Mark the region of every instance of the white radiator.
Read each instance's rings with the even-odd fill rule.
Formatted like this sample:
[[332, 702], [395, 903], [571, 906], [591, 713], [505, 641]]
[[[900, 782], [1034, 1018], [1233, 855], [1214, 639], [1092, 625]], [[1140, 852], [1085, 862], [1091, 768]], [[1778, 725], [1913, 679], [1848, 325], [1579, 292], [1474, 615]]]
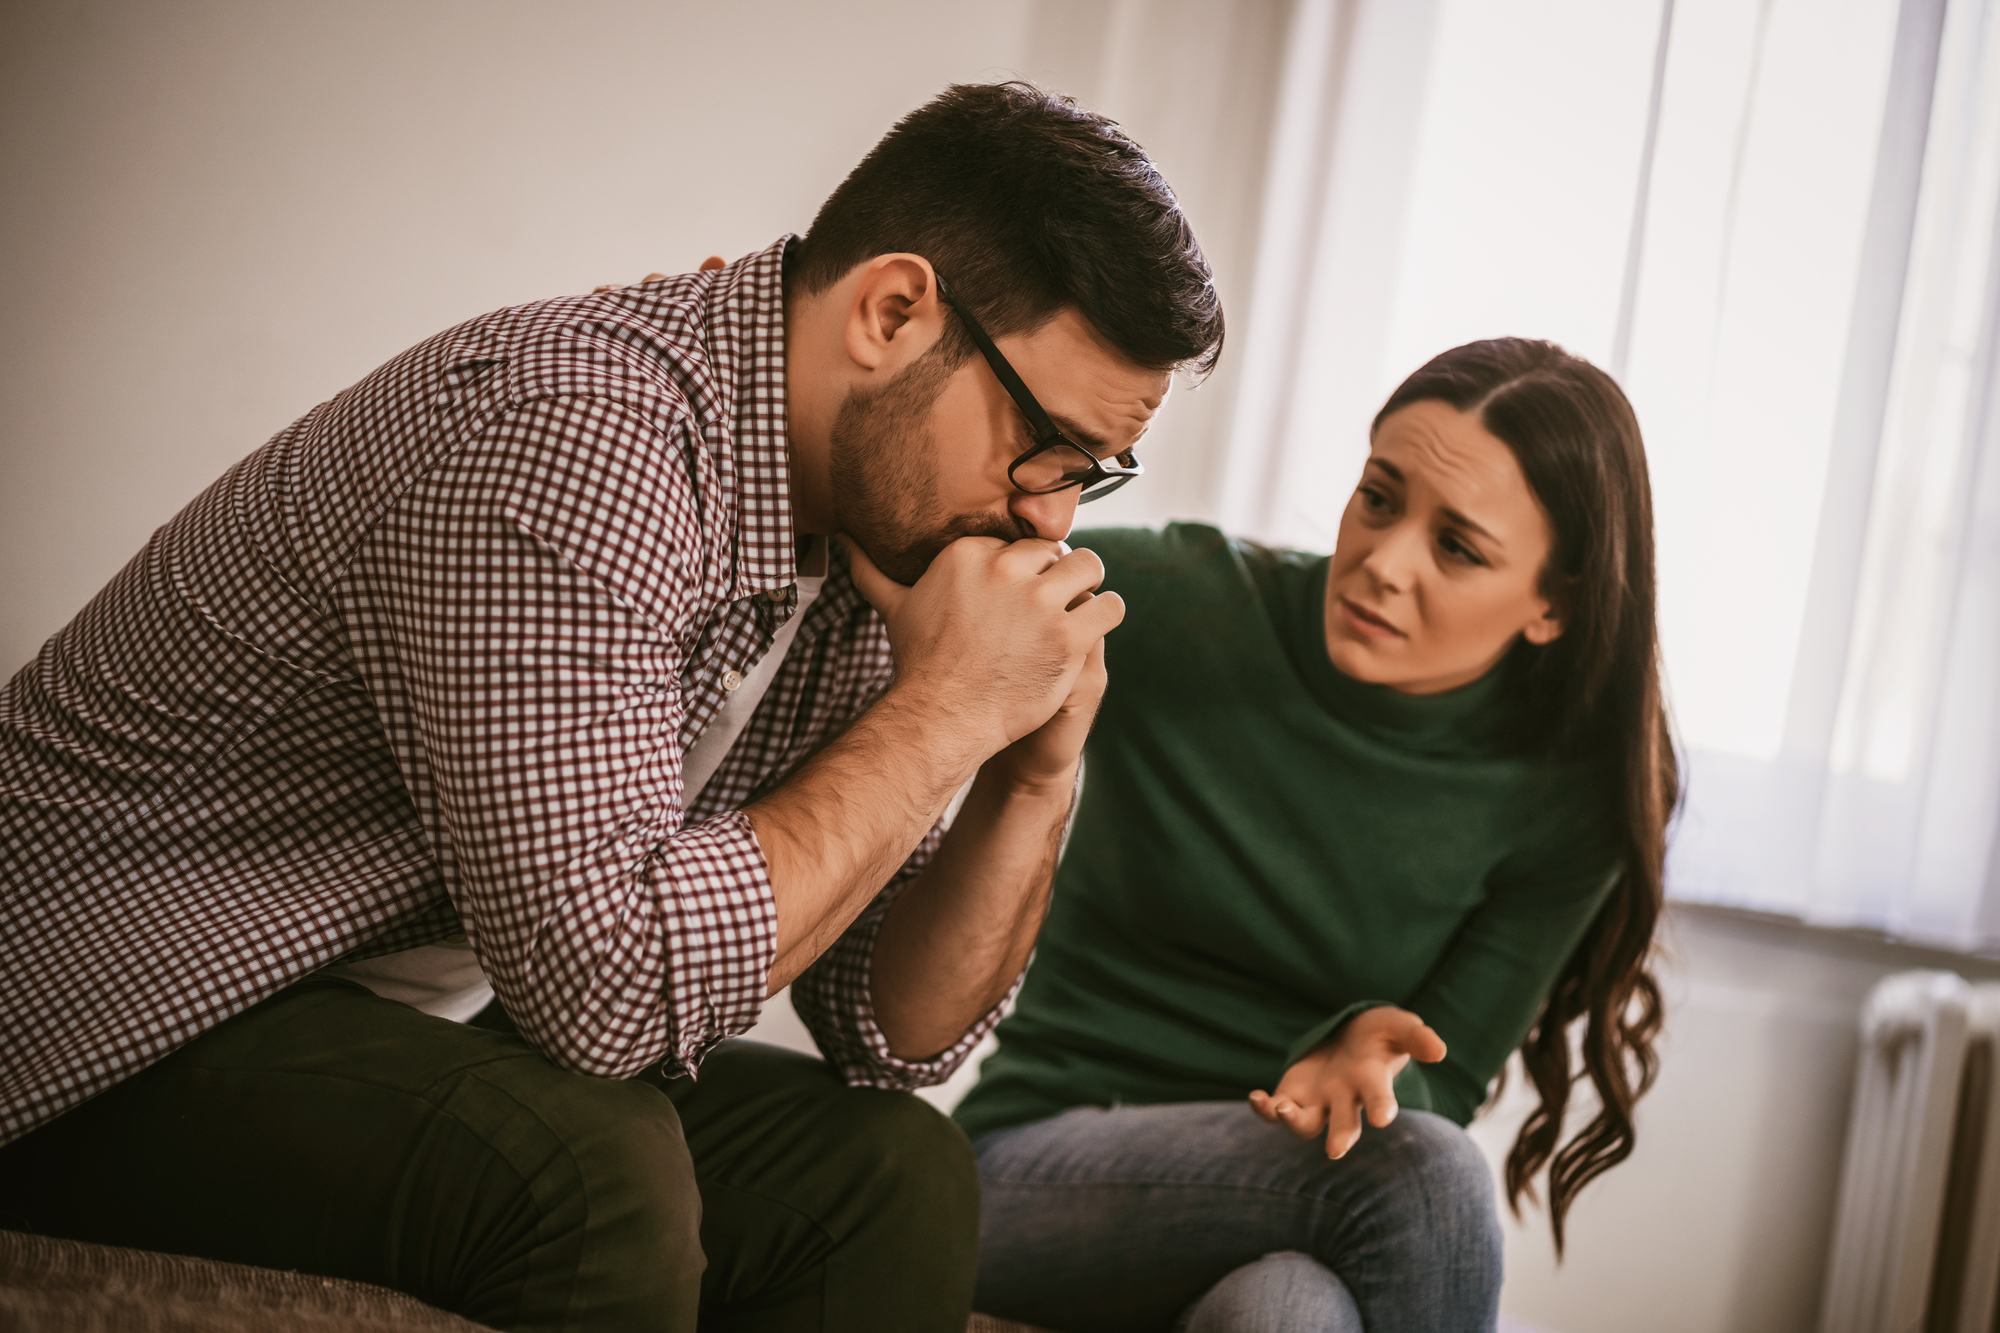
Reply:
[[1863, 1012], [1857, 1077], [1820, 1322], [1821, 1333], [2000, 1333], [2000, 1088], [1995, 1088], [1996, 1049], [2000, 1049], [2000, 985], [1972, 986], [1952, 973], [1925, 971], [1888, 976], [1873, 990]]

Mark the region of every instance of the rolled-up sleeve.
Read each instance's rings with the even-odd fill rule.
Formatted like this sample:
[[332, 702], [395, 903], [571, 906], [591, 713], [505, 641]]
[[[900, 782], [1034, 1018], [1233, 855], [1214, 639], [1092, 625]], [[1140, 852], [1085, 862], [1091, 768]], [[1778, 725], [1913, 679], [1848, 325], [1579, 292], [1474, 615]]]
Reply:
[[1018, 976], [1006, 997], [983, 1015], [944, 1051], [924, 1061], [896, 1057], [879, 1025], [872, 1003], [871, 971], [874, 948], [884, 919], [898, 896], [919, 877], [935, 855], [946, 829], [934, 827], [880, 894], [825, 954], [796, 979], [792, 987], [792, 1004], [827, 1060], [850, 1085], [907, 1091], [944, 1082], [966, 1061], [1004, 1014], [1022, 980]]
[[715, 1043], [754, 1022], [775, 952], [776, 920], [767, 863], [740, 810], [685, 824], [682, 777], [684, 642], [694, 642], [702, 576], [688, 485], [671, 475], [620, 475], [601, 454], [660, 427], [628, 411], [588, 399], [534, 403], [494, 424], [481, 442], [403, 497], [353, 564], [358, 600], [377, 621], [366, 639], [379, 647], [363, 667], [454, 903], [486, 976], [522, 1033], [555, 1062], [573, 1071], [615, 1079], [657, 1064], [689, 1070]]

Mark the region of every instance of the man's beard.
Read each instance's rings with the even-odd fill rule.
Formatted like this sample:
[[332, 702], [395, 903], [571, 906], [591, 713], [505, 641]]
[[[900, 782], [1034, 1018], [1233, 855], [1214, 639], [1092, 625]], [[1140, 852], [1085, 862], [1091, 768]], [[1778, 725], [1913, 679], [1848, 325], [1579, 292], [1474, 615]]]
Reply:
[[852, 390], [840, 408], [831, 431], [830, 486], [837, 522], [884, 574], [908, 586], [916, 582], [943, 548], [960, 537], [984, 534], [1008, 542], [1035, 535], [1031, 525], [1009, 514], [1004, 519], [990, 513], [948, 514], [939, 498], [938, 453], [932, 426], [932, 408], [954, 369], [940, 344], [876, 391]]

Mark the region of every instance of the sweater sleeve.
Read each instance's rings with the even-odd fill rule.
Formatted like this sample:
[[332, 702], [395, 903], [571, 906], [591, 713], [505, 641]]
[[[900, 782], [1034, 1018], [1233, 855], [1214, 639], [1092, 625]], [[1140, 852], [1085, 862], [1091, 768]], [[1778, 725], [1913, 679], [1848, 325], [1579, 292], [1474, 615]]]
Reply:
[[1556, 976], [1605, 902], [1618, 878], [1618, 856], [1599, 816], [1579, 828], [1576, 819], [1551, 818], [1552, 832], [1502, 861], [1488, 878], [1486, 899], [1468, 917], [1432, 971], [1402, 1005], [1421, 1016], [1447, 1042], [1447, 1057], [1434, 1065], [1409, 1064], [1397, 1081], [1398, 1100], [1467, 1124], [1486, 1099], [1488, 1088], [1533, 1022]]

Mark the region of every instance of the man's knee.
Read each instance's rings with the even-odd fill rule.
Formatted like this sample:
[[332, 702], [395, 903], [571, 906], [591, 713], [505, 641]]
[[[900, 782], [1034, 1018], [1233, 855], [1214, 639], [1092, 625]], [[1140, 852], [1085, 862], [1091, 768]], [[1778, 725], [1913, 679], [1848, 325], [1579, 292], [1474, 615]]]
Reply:
[[977, 1162], [968, 1139], [953, 1121], [913, 1094], [854, 1088], [846, 1094], [854, 1109], [856, 1154], [879, 1175], [885, 1191], [910, 1201], [936, 1223], [976, 1231], [980, 1188]]
[[[671, 1101], [642, 1083], [575, 1076], [528, 1054], [474, 1070], [445, 1104], [462, 1132], [475, 1138], [493, 1166], [456, 1186], [461, 1192], [492, 1194], [483, 1212], [491, 1226], [475, 1248], [482, 1260], [470, 1279], [463, 1312], [501, 1326], [536, 1326], [552, 1312], [588, 1308], [607, 1318], [617, 1311], [639, 1318], [649, 1310], [665, 1316], [667, 1327], [692, 1326], [704, 1261], [700, 1240], [701, 1202], [691, 1158]], [[432, 1159], [467, 1166], [466, 1154], [438, 1153]]]
[[979, 1177], [971, 1146], [955, 1123], [913, 1094], [849, 1088], [839, 1098], [847, 1141], [842, 1152], [848, 1177], [855, 1185], [854, 1207], [843, 1209], [842, 1256], [830, 1269], [830, 1289], [846, 1293], [847, 1304], [853, 1305], [864, 1290], [897, 1289], [894, 1297], [872, 1296], [886, 1316], [878, 1326], [921, 1329], [961, 1327], [971, 1304], [978, 1263]]
[[977, 1263], [978, 1181], [970, 1146], [954, 1124], [912, 1094], [846, 1086], [822, 1060], [753, 1042], [730, 1042], [711, 1055], [698, 1078], [664, 1084], [682, 1118], [702, 1183], [710, 1264], [704, 1295], [714, 1309], [763, 1310], [809, 1305], [831, 1324], [907, 1329], [964, 1328]]

